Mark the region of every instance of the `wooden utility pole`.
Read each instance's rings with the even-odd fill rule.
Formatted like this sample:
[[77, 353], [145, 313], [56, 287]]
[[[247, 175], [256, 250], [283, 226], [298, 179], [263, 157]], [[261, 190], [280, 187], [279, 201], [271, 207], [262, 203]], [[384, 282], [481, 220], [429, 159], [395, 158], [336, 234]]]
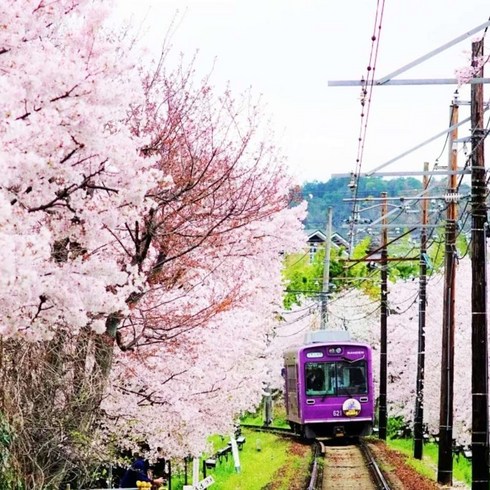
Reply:
[[[484, 101], [482, 84], [473, 84], [471, 90], [472, 153], [471, 158], [472, 180], [472, 230], [471, 234], [472, 286], [472, 437], [472, 489], [482, 489], [488, 490], [489, 486], [488, 385], [488, 362], [486, 296], [486, 235], [487, 217], [486, 200], [487, 188], [485, 174], [484, 151], [484, 136], [483, 107]], [[472, 65], [477, 67], [477, 60], [483, 58], [483, 40], [472, 43]], [[474, 76], [477, 77], [483, 74], [483, 65]]]
[[327, 212], [327, 222], [326, 231], [325, 252], [324, 264], [323, 281], [322, 293], [321, 308], [321, 329], [327, 329], [327, 316], [328, 318], [327, 307], [329, 290], [330, 264], [331, 241], [332, 229], [332, 208], [333, 207], [329, 206]]
[[425, 340], [427, 285], [427, 237], [428, 211], [428, 191], [429, 177], [428, 173], [429, 169], [429, 162], [424, 162], [424, 175], [423, 182], [424, 194], [422, 202], [422, 227], [420, 235], [420, 254], [419, 271], [420, 275], [419, 284], [419, 299], [418, 340], [417, 371], [416, 384], [416, 398], [414, 420], [414, 458], [422, 460], [423, 452], [423, 398], [425, 370]]
[[[439, 432], [438, 483], [451, 485], [453, 468], [452, 451], [453, 421], [454, 358], [455, 294], [455, 283], [457, 259], [456, 242], [457, 198], [457, 175], [450, 173], [448, 180], [446, 229], [445, 246], [445, 282], [443, 302], [441, 373], [440, 413]], [[456, 126], [451, 132], [449, 139], [449, 169], [453, 171], [457, 170], [457, 152], [456, 143], [458, 130]], [[450, 127], [458, 122], [459, 109], [455, 98], [450, 108]]]
[[387, 436], [387, 293], [387, 283], [388, 273], [387, 266], [388, 262], [387, 257], [387, 244], [388, 240], [387, 233], [387, 192], [381, 193], [382, 201], [382, 233], [381, 256], [381, 308], [380, 349], [380, 382], [379, 405], [379, 438], [385, 440]]

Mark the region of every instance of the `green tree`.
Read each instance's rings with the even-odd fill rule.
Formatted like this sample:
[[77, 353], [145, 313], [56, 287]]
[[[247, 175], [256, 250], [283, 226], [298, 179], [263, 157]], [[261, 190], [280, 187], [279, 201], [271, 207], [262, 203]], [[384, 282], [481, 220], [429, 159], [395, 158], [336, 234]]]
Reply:
[[[295, 304], [299, 305], [304, 298], [312, 298], [320, 300], [323, 284], [325, 249], [321, 248], [315, 253], [310, 255], [309, 250], [302, 254], [293, 254], [286, 257], [283, 273], [286, 289], [284, 300], [284, 304], [285, 308], [289, 309]], [[330, 288], [337, 290], [343, 287], [344, 283], [342, 279], [344, 272], [345, 249], [332, 247], [330, 254]]]
[[289, 309], [295, 304], [299, 305], [304, 298], [318, 298], [322, 289], [324, 250], [319, 250], [311, 259], [309, 250], [302, 254], [292, 254], [287, 256], [285, 260], [285, 267], [283, 273], [286, 289], [284, 300], [284, 304], [285, 308]]

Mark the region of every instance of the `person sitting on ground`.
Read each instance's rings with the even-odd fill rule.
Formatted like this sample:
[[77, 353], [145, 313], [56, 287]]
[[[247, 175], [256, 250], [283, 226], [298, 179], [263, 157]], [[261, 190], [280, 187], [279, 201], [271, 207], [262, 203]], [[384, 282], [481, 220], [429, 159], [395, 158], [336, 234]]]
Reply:
[[137, 486], [136, 483], [138, 481], [150, 482], [154, 485], [159, 485], [163, 483], [164, 479], [160, 478], [153, 479], [148, 475], [148, 471], [149, 465], [147, 461], [138, 455], [131, 465], [126, 471], [121, 481], [120, 488], [134, 488]]
[[152, 475], [155, 477], [161, 477], [164, 483], [169, 479], [170, 475], [170, 469], [169, 462], [163, 456], [163, 452], [161, 447], [157, 447], [157, 458], [155, 462], [151, 467]]

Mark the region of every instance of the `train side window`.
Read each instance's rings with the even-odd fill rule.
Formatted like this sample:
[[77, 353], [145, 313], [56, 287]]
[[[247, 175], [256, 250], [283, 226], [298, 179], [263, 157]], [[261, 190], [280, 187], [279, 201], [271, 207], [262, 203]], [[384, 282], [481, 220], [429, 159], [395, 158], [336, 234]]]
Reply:
[[291, 396], [296, 392], [297, 377], [296, 374], [296, 367], [293, 365], [288, 365], [285, 369], [284, 374], [286, 378], [286, 381], [287, 389]]

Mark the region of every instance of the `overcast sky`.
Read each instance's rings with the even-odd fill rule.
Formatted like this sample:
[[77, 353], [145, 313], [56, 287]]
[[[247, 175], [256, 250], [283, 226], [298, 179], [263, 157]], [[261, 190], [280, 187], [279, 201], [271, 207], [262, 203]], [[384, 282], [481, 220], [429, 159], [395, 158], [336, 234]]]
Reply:
[[[214, 65], [212, 81], [219, 87], [228, 80], [233, 90], [238, 92], [250, 86], [256, 95], [260, 94], [273, 121], [278, 144], [287, 156], [291, 170], [300, 180], [327, 180], [332, 174], [349, 173], [355, 169], [361, 109], [359, 87], [328, 87], [328, 81], [359, 79], [366, 73], [377, 5], [377, 0], [116, 0], [122, 16], [133, 12], [138, 21], [145, 18], [142, 41], [157, 52], [172, 20], [177, 12], [178, 26], [172, 38], [173, 47], [191, 57], [198, 50], [198, 68], [207, 74]], [[490, 16], [490, 3], [486, 0], [385, 0], [376, 72], [376, 79], [386, 75], [488, 20]], [[374, 88], [361, 171], [367, 172], [445, 129], [448, 125], [450, 104], [456, 87], [449, 85], [433, 86], [387, 86]], [[474, 35], [397, 78], [453, 78], [455, 69], [468, 65], [471, 41], [482, 35]], [[422, 170], [424, 160], [433, 163], [443, 149], [444, 137], [387, 167], [386, 171]], [[469, 100], [469, 90], [464, 88], [460, 93], [460, 100]], [[469, 107], [461, 107], [460, 119], [469, 116]], [[460, 129], [460, 137], [469, 135], [467, 124]], [[447, 163], [447, 149], [439, 161]]]

